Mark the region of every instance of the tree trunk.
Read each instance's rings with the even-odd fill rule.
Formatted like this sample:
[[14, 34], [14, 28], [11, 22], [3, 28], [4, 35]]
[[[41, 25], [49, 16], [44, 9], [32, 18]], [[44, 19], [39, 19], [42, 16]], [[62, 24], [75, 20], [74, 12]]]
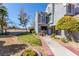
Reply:
[[1, 34], [3, 35], [4, 34], [3, 25], [1, 23]]
[[27, 28], [25, 24], [25, 29], [27, 33]]
[[25, 28], [26, 30], [27, 33], [27, 28]]
[[74, 39], [72, 35], [72, 32], [70, 31], [68, 31], [69, 35], [69, 40], [74, 41]]
[[7, 33], [7, 29], [5, 29], [5, 36]]
[[3, 23], [4, 15], [2, 15], [2, 20], [0, 21], [2, 21], [1, 26], [1, 30], [2, 34], [1, 32], [2, 36], [4, 34], [4, 30], [3, 25], [4, 27]]

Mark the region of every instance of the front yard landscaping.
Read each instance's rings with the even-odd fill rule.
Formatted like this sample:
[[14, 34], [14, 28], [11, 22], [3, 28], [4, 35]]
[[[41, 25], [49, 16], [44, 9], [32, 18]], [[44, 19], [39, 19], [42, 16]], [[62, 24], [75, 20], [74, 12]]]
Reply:
[[[1, 55], [11, 55], [24, 56], [41, 56], [42, 54], [42, 56], [45, 55], [46, 55], [44, 50], [42, 46], [42, 43], [38, 35], [34, 34], [35, 33], [23, 32], [24, 31], [20, 32], [18, 30], [18, 32], [15, 31], [13, 32], [8, 35], [4, 35], [0, 36], [0, 43], [1, 41], [0, 46], [0, 51], [1, 49], [0, 54]], [[17, 33], [17, 36], [16, 34]], [[5, 48], [5, 49], [4, 50], [4, 48]], [[4, 52], [5, 52], [5, 53], [4, 54]]]
[[[24, 50], [26, 51], [22, 53], [24, 54], [23, 55], [29, 56], [32, 55], [28, 53], [31, 53], [35, 54], [35, 53], [30, 51], [31, 48], [31, 50], [35, 49], [41, 53], [41, 55], [47, 55], [44, 50], [42, 46], [42, 43], [38, 35], [37, 35], [33, 33], [25, 32], [26, 33], [22, 33], [17, 36], [19, 41], [24, 43], [25, 44], [29, 45], [28, 46], [28, 49]], [[27, 52], [26, 50], [27, 50], [29, 49], [30, 52]], [[34, 56], [33, 54], [32, 56]]]
[[23, 56], [37, 56], [37, 54], [34, 50], [28, 49], [24, 51], [22, 55]]
[[42, 45], [41, 41], [37, 35], [30, 33], [23, 33], [19, 35], [18, 34], [18, 39], [22, 41], [30, 44], [30, 45], [41, 46]]

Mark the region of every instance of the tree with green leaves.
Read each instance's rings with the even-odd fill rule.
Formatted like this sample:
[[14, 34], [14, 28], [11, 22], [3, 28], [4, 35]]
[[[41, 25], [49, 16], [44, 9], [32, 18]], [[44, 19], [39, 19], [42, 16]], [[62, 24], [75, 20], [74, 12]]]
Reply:
[[25, 13], [24, 9], [21, 9], [20, 12], [19, 16], [20, 24], [21, 26], [22, 24], [23, 28], [24, 26], [27, 31], [27, 26], [26, 28], [28, 21], [28, 16], [26, 12]]
[[73, 31], [74, 32], [79, 32], [79, 23], [78, 19], [75, 18], [71, 16], [65, 16], [61, 18], [57, 23], [55, 29], [58, 30], [63, 30], [68, 32], [70, 37]]
[[0, 24], [2, 35], [4, 32], [4, 27], [8, 26], [7, 25], [7, 21], [6, 23], [8, 15], [7, 10], [7, 8], [1, 4], [0, 5]]

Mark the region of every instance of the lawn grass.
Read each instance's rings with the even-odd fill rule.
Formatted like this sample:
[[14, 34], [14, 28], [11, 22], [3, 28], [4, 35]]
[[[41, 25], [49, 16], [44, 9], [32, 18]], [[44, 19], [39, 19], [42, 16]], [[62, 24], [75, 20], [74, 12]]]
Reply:
[[38, 36], [35, 35], [31, 33], [23, 33], [19, 35], [18, 34], [18, 39], [22, 41], [30, 44], [31, 45], [37, 46], [41, 46], [42, 45], [41, 41]]

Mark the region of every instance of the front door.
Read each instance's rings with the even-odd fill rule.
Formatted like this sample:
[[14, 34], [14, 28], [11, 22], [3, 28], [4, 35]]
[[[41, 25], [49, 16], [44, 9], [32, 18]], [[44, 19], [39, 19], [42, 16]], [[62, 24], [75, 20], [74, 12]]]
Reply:
[[45, 31], [43, 32], [47, 33], [47, 27], [45, 26], [41, 26], [41, 31]]

